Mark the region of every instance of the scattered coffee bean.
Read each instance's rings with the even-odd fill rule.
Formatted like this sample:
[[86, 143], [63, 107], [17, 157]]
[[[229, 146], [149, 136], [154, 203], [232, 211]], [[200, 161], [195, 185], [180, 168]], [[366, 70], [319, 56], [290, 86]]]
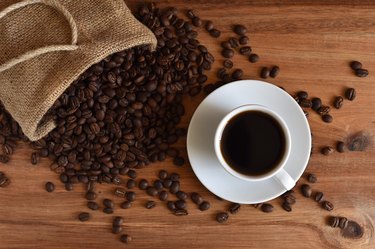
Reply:
[[359, 77], [367, 77], [369, 73], [367, 69], [360, 68], [355, 70], [355, 75]]
[[232, 74], [232, 79], [237, 80], [241, 79], [243, 76], [243, 70], [241, 69], [235, 69]]
[[85, 222], [83, 221], [88, 221], [90, 218], [90, 214], [86, 212], [81, 212], [83, 213], [80, 213], [78, 217], [80, 221]]
[[205, 27], [206, 31], [210, 32], [213, 28], [214, 30], [214, 25], [212, 21], [208, 20], [207, 20], [205, 24]]
[[140, 180], [138, 185], [139, 189], [144, 190], [146, 190], [149, 184], [147, 180], [146, 179], [142, 179]]
[[326, 114], [322, 116], [322, 120], [327, 123], [331, 123], [333, 121], [333, 117], [329, 114]]
[[174, 181], [169, 189], [169, 190], [172, 194], [176, 194], [180, 189], [180, 185], [178, 181]]
[[112, 214], [114, 212], [113, 208], [107, 207], [106, 206], [103, 210], [104, 213], [108, 214]]
[[108, 199], [104, 199], [103, 201], [103, 205], [108, 208], [114, 208], [114, 202], [112, 200]]
[[175, 201], [175, 207], [178, 209], [185, 209], [186, 207], [186, 202], [183, 200], [179, 200]]
[[332, 154], [334, 151], [333, 147], [329, 146], [325, 146], [327, 147], [323, 147], [321, 151], [322, 154], [327, 156], [328, 155]]
[[335, 99], [333, 104], [336, 109], [340, 109], [341, 108], [343, 104], [343, 99], [344, 101], [343, 97], [339, 96], [338, 95]]
[[198, 207], [200, 211], [205, 211], [209, 209], [210, 207], [210, 203], [208, 201], [204, 201], [198, 206], [200, 207]]
[[251, 63], [255, 63], [259, 61], [259, 56], [258, 55], [253, 53], [254, 54], [250, 54], [249, 59], [249, 60]]
[[135, 170], [129, 170], [127, 174], [131, 179], [135, 179], [137, 176], [137, 174]]
[[114, 194], [119, 197], [124, 198], [126, 194], [126, 190], [123, 188], [116, 188]]
[[345, 151], [345, 143], [341, 141], [338, 141], [336, 145], [336, 150], [340, 153], [346, 152]]
[[153, 201], [149, 201], [147, 202], [146, 202], [145, 206], [147, 209], [151, 209], [155, 207], [156, 205], [157, 204]]
[[270, 71], [267, 67], [263, 67], [261, 70], [261, 75], [260, 73], [261, 78], [265, 79], [269, 77]]
[[213, 28], [213, 29], [209, 31], [209, 33], [212, 37], [217, 38], [221, 36], [221, 32], [217, 29]]
[[132, 237], [130, 235], [124, 234], [122, 236], [121, 234], [120, 240], [121, 242], [126, 243], [126, 244], [131, 242], [132, 241]]
[[203, 199], [201, 195], [195, 192], [194, 191], [191, 195], [191, 199], [193, 202], [194, 203], [198, 205], [200, 205], [203, 201]]
[[321, 202], [323, 200], [324, 196], [323, 192], [316, 192], [314, 199], [316, 202]]
[[136, 181], [133, 179], [129, 179], [127, 182], [127, 188], [129, 189], [133, 189], [136, 185]]
[[322, 206], [325, 210], [330, 211], [332, 211], [334, 209], [334, 205], [330, 202], [328, 201], [324, 201], [322, 202]]
[[345, 229], [348, 225], [348, 219], [344, 217], [340, 217], [339, 219], [339, 223], [338, 225], [341, 229]]
[[86, 199], [89, 200], [95, 200], [97, 198], [97, 194], [96, 193], [92, 191], [88, 191], [85, 196]]
[[270, 77], [275, 78], [277, 77], [280, 72], [280, 68], [278, 66], [274, 66], [271, 68], [270, 75], [269, 73]]
[[174, 215], [179, 216], [184, 216], [188, 215], [188, 211], [184, 209], [175, 209], [174, 211]]
[[216, 217], [216, 221], [219, 223], [223, 223], [227, 222], [227, 221], [229, 217], [228, 213], [224, 212], [221, 212], [217, 214]]
[[329, 219], [329, 225], [334, 228], [338, 227], [339, 226], [339, 222], [340, 218], [339, 217], [331, 216]]
[[350, 63], [350, 67], [354, 70], [361, 69], [362, 67], [362, 63], [358, 61], [353, 61]]
[[87, 207], [92, 210], [98, 210], [99, 208], [99, 206], [96, 202], [90, 201], [87, 203]]
[[249, 40], [250, 39], [246, 36], [242, 36], [239, 38], [239, 42], [241, 45], [245, 45], [248, 44]]
[[31, 155], [31, 163], [34, 165], [38, 164], [39, 160], [39, 153], [35, 152], [34, 151]]
[[174, 212], [176, 209], [175, 203], [172, 201], [168, 201], [167, 203], [167, 207], [170, 211]]
[[311, 108], [316, 111], [322, 106], [322, 102], [320, 98], [313, 98], [312, 100], [312, 104]]
[[292, 209], [291, 205], [287, 202], [283, 202], [282, 207], [285, 211], [290, 212], [292, 211]]
[[196, 27], [198, 27], [202, 26], [202, 21], [199, 17], [195, 16], [192, 20], [192, 24]]
[[170, 188], [171, 184], [172, 186], [173, 181], [169, 178], [168, 178], [164, 180], [163, 183], [164, 188]]
[[153, 196], [154, 196], [158, 195], [158, 191], [153, 187], [147, 187], [146, 191], [148, 195]]
[[155, 188], [156, 189], [159, 191], [163, 189], [163, 182], [162, 181], [158, 179], [159, 180], [155, 180], [153, 184], [153, 185]]
[[131, 202], [133, 202], [136, 198], [136, 193], [131, 191], [129, 192], [127, 192], [126, 195], [126, 199]]
[[239, 53], [243, 55], [250, 55], [252, 51], [252, 50], [250, 46], [245, 46], [239, 49]]
[[10, 158], [8, 155], [0, 155], [0, 162], [5, 164], [9, 162]]
[[168, 176], [168, 172], [165, 170], [160, 170], [158, 175], [159, 179], [163, 180], [167, 178]]
[[196, 17], [196, 15], [194, 11], [195, 10], [190, 9], [188, 11], [187, 9], [186, 16], [190, 19], [194, 19], [192, 18]]
[[179, 181], [180, 177], [181, 176], [177, 173], [171, 173], [170, 178], [172, 181]]
[[133, 204], [129, 201], [123, 201], [125, 202], [121, 203], [121, 208], [124, 209], [129, 209], [132, 205]]
[[234, 50], [230, 49], [223, 49], [221, 54], [222, 54], [223, 57], [228, 58], [232, 58], [234, 55]]
[[118, 216], [116, 216], [113, 220], [112, 225], [115, 226], [120, 226], [122, 225], [124, 221], [122, 217]]
[[265, 203], [261, 206], [261, 210], [266, 213], [269, 213], [273, 211], [273, 205], [268, 203]]
[[345, 93], [345, 95], [348, 100], [353, 101], [356, 97], [356, 90], [353, 88], [348, 88]]
[[292, 205], [296, 203], [296, 197], [293, 195], [286, 195], [288, 196], [284, 196], [284, 202], [288, 203], [288, 204]]
[[238, 203], [232, 203], [229, 208], [229, 212], [232, 214], [234, 214], [238, 213], [241, 207], [242, 206]]
[[160, 192], [159, 195], [159, 199], [162, 201], [166, 201], [168, 198], [168, 192], [164, 190]]
[[245, 26], [244, 25], [236, 24], [238, 25], [234, 25], [233, 30], [236, 34], [242, 36], [246, 34], [247, 30]]
[[173, 164], [177, 166], [183, 166], [185, 163], [185, 159], [183, 157], [179, 156], [175, 157], [173, 160]]
[[46, 191], [49, 192], [53, 192], [55, 189], [55, 185], [51, 182], [47, 182], [45, 185]]
[[304, 100], [302, 99], [307, 99], [308, 97], [308, 93], [305, 91], [299, 91], [297, 94], [297, 96], [300, 98], [298, 99]]
[[73, 189], [73, 184], [70, 182], [68, 182], [64, 184], [66, 190], [68, 191], [72, 191]]
[[308, 174], [306, 178], [307, 178], [308, 182], [312, 183], [316, 183], [317, 182], [317, 178], [315, 174], [309, 173], [311, 174]]
[[302, 99], [299, 104], [300, 104], [301, 107], [307, 108], [311, 108], [312, 106], [312, 101], [308, 99]]
[[122, 228], [121, 226], [113, 226], [112, 228], [112, 232], [113, 234], [117, 234], [121, 233], [123, 229]]
[[233, 62], [231, 60], [227, 59], [225, 59], [223, 63], [223, 66], [228, 69], [231, 69], [233, 66]]
[[301, 187], [301, 191], [303, 196], [307, 198], [311, 197], [312, 191], [311, 187], [307, 184], [303, 184]]
[[3, 175], [1, 176], [0, 177], [0, 187], [4, 187], [2, 188], [9, 186], [9, 185], [11, 182], [9, 178], [7, 176]]
[[317, 111], [318, 114], [322, 116], [328, 114], [330, 111], [330, 107], [328, 106], [321, 106]]

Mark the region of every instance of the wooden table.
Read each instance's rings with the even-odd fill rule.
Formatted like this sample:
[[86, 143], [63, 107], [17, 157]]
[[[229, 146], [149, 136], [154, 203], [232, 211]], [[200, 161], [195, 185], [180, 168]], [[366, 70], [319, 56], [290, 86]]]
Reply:
[[[331, 104], [334, 97], [342, 94], [347, 87], [356, 87], [358, 97], [352, 102], [345, 100], [342, 110], [332, 110], [334, 121], [330, 124], [324, 124], [316, 113], [310, 112], [309, 120], [314, 136], [314, 152], [306, 172], [315, 172], [319, 181], [313, 185], [313, 190], [323, 190], [326, 197], [334, 203], [335, 209], [331, 212], [321, 209], [317, 203], [304, 197], [297, 191], [298, 200], [290, 214], [281, 209], [281, 199], [270, 201], [276, 207], [273, 213], [266, 214], [248, 205], [243, 205], [239, 213], [231, 216], [227, 224], [219, 224], [214, 220], [215, 214], [228, 208], [229, 202], [218, 200], [200, 184], [189, 165], [179, 168], [173, 166], [170, 160], [139, 171], [139, 175], [147, 179], [155, 179], [158, 171], [163, 168], [182, 174], [182, 188], [187, 191], [198, 191], [213, 205], [209, 211], [201, 212], [189, 203], [189, 217], [174, 217], [160, 201], [155, 209], [149, 211], [142, 206], [150, 198], [137, 190], [138, 198], [130, 210], [117, 209], [115, 214], [125, 217], [124, 230], [134, 237], [132, 243], [124, 246], [119, 240], [118, 235], [110, 234], [112, 215], [107, 215], [99, 211], [92, 213], [93, 218], [84, 224], [77, 220], [77, 213], [87, 210], [83, 186], [76, 186], [74, 192], [66, 192], [59, 182], [57, 175], [49, 170], [47, 159], [37, 166], [30, 165], [30, 149], [24, 144], [12, 158], [8, 165], [0, 165], [0, 169], [11, 177], [12, 183], [9, 187], [0, 189], [0, 248], [231, 248], [375, 248], [375, 156], [373, 144], [375, 132], [375, 86], [372, 73], [375, 69], [375, 5], [361, 1], [321, 1], [286, 1], [283, 5], [271, 0], [241, 1], [198, 0], [190, 1], [160, 1], [159, 7], [173, 4], [180, 9], [195, 8], [202, 18], [212, 20], [223, 33], [220, 40], [214, 39], [202, 31], [199, 38], [217, 58], [214, 69], [222, 64], [219, 42], [232, 35], [231, 24], [240, 23], [247, 25], [253, 50], [262, 57], [258, 64], [250, 64], [243, 56], [235, 55], [235, 67], [244, 68], [245, 78], [258, 79], [261, 66], [279, 65], [281, 69], [279, 77], [268, 81], [282, 86], [290, 93], [305, 89], [312, 96], [320, 96], [324, 103]], [[349, 141], [350, 137], [359, 133], [368, 140], [367, 147], [362, 151], [352, 151], [341, 154], [336, 153], [326, 157], [318, 153], [321, 146], [334, 145], [337, 140]], [[362, 236], [354, 231], [354, 237], [344, 237], [339, 230], [327, 226], [328, 215], [345, 216], [358, 223], [363, 231]], [[356, 78], [348, 65], [353, 58], [359, 60], [371, 71], [368, 78]], [[187, 112], [181, 125], [187, 127], [190, 118], [203, 97], [186, 98]], [[99, 200], [110, 195], [115, 186], [100, 186]], [[44, 189], [45, 181], [53, 181], [58, 185], [55, 193], [47, 193]], [[216, 70], [211, 70], [210, 79], [214, 82]], [[138, 1], [128, 0], [129, 5], [134, 8]], [[185, 151], [185, 140], [179, 142], [179, 147]], [[298, 185], [307, 181], [302, 177]]]

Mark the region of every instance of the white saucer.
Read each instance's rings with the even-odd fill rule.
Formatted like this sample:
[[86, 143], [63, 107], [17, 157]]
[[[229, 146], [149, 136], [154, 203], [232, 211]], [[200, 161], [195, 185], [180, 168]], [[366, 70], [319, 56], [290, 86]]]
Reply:
[[245, 104], [257, 104], [266, 106], [280, 115], [284, 120], [290, 131], [291, 139], [291, 154], [284, 168], [296, 182], [300, 178], [307, 165], [310, 156], [311, 144], [311, 137], [310, 128], [306, 118], [302, 110], [295, 101], [288, 93], [276, 86], [265, 82], [254, 80], [241, 80], [223, 86], [216, 90], [204, 99], [195, 112], [191, 120], [188, 131], [187, 140], [187, 149], [190, 162], [194, 172], [198, 178], [206, 188], [216, 195], [231, 202], [250, 204], [259, 203], [274, 199], [286, 191], [277, 181], [272, 178], [261, 181], [247, 181], [236, 178], [226, 171], [219, 162], [215, 154], [214, 147], [214, 139], [215, 131], [221, 119], [229, 112], [235, 108]]

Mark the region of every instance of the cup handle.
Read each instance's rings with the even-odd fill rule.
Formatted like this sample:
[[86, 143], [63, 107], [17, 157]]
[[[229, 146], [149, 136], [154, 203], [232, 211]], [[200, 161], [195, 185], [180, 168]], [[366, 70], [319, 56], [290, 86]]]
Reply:
[[287, 190], [288, 190], [292, 189], [295, 185], [296, 184], [295, 182], [289, 174], [283, 169], [281, 169], [274, 177], [275, 180], [279, 183]]

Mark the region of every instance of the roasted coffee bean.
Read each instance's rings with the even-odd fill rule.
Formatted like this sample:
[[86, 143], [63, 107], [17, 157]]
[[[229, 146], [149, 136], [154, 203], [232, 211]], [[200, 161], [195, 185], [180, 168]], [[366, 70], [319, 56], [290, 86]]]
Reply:
[[135, 179], [137, 176], [137, 174], [135, 170], [129, 170], [127, 174], [131, 179]]
[[159, 199], [162, 201], [166, 201], [168, 198], [168, 192], [164, 190], [160, 192], [159, 195]]
[[242, 69], [235, 69], [232, 74], [232, 79], [237, 80], [241, 79], [243, 77], [243, 73]]
[[113, 208], [107, 207], [106, 206], [103, 210], [104, 213], [109, 214], [113, 214], [114, 211]]
[[344, 217], [340, 217], [339, 219], [339, 223], [338, 225], [341, 229], [345, 229], [348, 225], [348, 219]]
[[230, 207], [229, 206], [229, 211], [231, 214], [235, 214], [238, 213], [241, 207], [241, 205], [237, 203], [232, 203]]
[[11, 182], [9, 178], [4, 175], [0, 177], [0, 187], [5, 187], [9, 186], [9, 185]]
[[239, 50], [239, 53], [243, 55], [250, 55], [252, 51], [251, 47], [249, 46], [243, 46], [245, 47], [241, 47]]
[[185, 163], [185, 159], [183, 157], [179, 156], [175, 157], [173, 160], [173, 164], [177, 166], [183, 166]]
[[168, 172], [165, 170], [160, 170], [158, 175], [159, 179], [163, 180], [167, 178], [168, 176]]
[[353, 101], [356, 97], [356, 90], [353, 88], [348, 88], [345, 93], [345, 95], [348, 100]]
[[106, 207], [110, 208], [114, 208], [114, 202], [112, 200], [108, 199], [104, 199], [103, 201], [103, 205]]
[[241, 45], [245, 45], [248, 44], [249, 40], [250, 39], [246, 36], [242, 36], [239, 38], [239, 42]]
[[112, 232], [113, 234], [117, 234], [121, 233], [123, 229], [122, 228], [121, 226], [113, 226], [112, 228]]
[[265, 79], [269, 77], [270, 71], [267, 67], [263, 67], [261, 70], [261, 75], [260, 73], [261, 78]]
[[293, 195], [286, 195], [288, 196], [284, 196], [284, 202], [288, 203], [288, 204], [292, 205], [296, 203], [296, 197]]
[[285, 211], [290, 212], [292, 211], [292, 208], [290, 204], [286, 202], [283, 202], [282, 207]]
[[120, 240], [120, 241], [126, 244], [131, 242], [132, 241], [132, 237], [130, 235], [125, 234], [121, 235]]
[[177, 173], [171, 173], [170, 178], [172, 181], [179, 181], [180, 177], [181, 176]]
[[129, 189], [133, 189], [136, 185], [136, 181], [133, 179], [129, 179], [127, 182], [127, 188]]
[[213, 28], [214, 30], [214, 25], [212, 21], [208, 20], [207, 20], [205, 24], [205, 27], [206, 31], [210, 32]]
[[308, 93], [305, 91], [299, 91], [297, 94], [297, 95], [300, 100], [307, 99], [308, 97]]
[[341, 141], [338, 141], [336, 145], [336, 150], [340, 153], [346, 152], [345, 151], [345, 143]]
[[9, 162], [10, 158], [8, 155], [0, 155], [0, 162], [5, 164]]
[[353, 61], [350, 63], [350, 67], [354, 70], [361, 69], [362, 67], [362, 63], [358, 61]]
[[188, 194], [183, 191], [179, 191], [176, 193], [176, 197], [181, 200], [187, 200], [188, 198]]
[[311, 102], [312, 102], [312, 104], [311, 108], [316, 111], [318, 111], [318, 109], [322, 106], [322, 102], [320, 98], [313, 98]]
[[148, 195], [153, 196], [159, 195], [158, 194], [158, 192], [156, 188], [152, 187], [147, 187], [146, 191]]
[[222, 54], [223, 57], [228, 58], [232, 58], [234, 55], [234, 50], [230, 49], [223, 49], [221, 54]]
[[124, 198], [125, 198], [126, 192], [127, 191], [123, 188], [116, 188], [114, 194], [119, 197]]
[[176, 194], [180, 189], [180, 185], [179, 182], [175, 181], [174, 181], [170, 187], [169, 190], [172, 194]]
[[113, 220], [112, 224], [115, 228], [115, 226], [120, 226], [122, 225], [124, 221], [122, 217], [118, 216], [116, 216]]
[[280, 68], [277, 66], [273, 66], [270, 71], [270, 77], [275, 78], [277, 77], [280, 72]]
[[168, 188], [172, 185], [173, 181], [169, 178], [168, 178], [164, 180], [163, 183], [164, 188]]
[[200, 211], [205, 211], [209, 209], [210, 207], [210, 203], [207, 201], [203, 201], [198, 207]]
[[195, 192], [194, 191], [191, 195], [191, 199], [193, 202], [194, 203], [198, 205], [200, 205], [203, 201], [203, 199], [201, 195]]
[[227, 59], [225, 59], [223, 63], [223, 66], [228, 69], [231, 69], [233, 66], [233, 62], [231, 60]]
[[154, 181], [153, 185], [155, 188], [156, 189], [159, 191], [163, 189], [163, 182], [160, 180], [158, 179]]
[[121, 203], [121, 208], [124, 209], [128, 209], [132, 206], [132, 202], [128, 201], [123, 201], [125, 202]]
[[199, 17], [195, 16], [192, 20], [192, 24], [196, 27], [198, 27], [202, 26], [202, 21]]
[[92, 191], [88, 191], [85, 196], [87, 200], [95, 200], [97, 198], [97, 194], [96, 193]]
[[334, 206], [331, 202], [327, 201], [323, 201], [322, 204], [323, 209], [327, 210], [328, 211], [332, 211], [334, 208]]
[[55, 190], [55, 186], [52, 182], [48, 182], [45, 184], [45, 188], [47, 192], [53, 192]]
[[308, 99], [302, 99], [299, 104], [300, 104], [301, 107], [307, 108], [311, 108], [312, 106], [312, 101]]
[[327, 156], [328, 155], [332, 154], [334, 151], [333, 147], [329, 146], [325, 146], [327, 147], [323, 147], [321, 151], [322, 154]]
[[339, 217], [331, 216], [329, 219], [329, 225], [334, 228], [338, 227], [339, 225], [340, 218]]
[[186, 207], [186, 202], [183, 200], [179, 200], [175, 201], [175, 207], [178, 209], [185, 209]]
[[333, 117], [329, 114], [326, 114], [322, 116], [322, 120], [327, 123], [331, 123], [333, 121]]
[[336, 109], [340, 109], [341, 108], [343, 104], [343, 99], [344, 101], [343, 97], [339, 96], [338, 95], [335, 99], [333, 104]]
[[98, 210], [99, 208], [99, 206], [96, 202], [90, 201], [87, 203], [87, 207], [92, 210]]
[[310, 173], [310, 174], [307, 175], [306, 178], [308, 181], [308, 182], [312, 183], [316, 183], [317, 182], [317, 178], [315, 174]]
[[261, 210], [264, 212], [268, 213], [273, 211], [273, 205], [272, 205], [268, 203], [264, 203], [261, 207]]
[[175, 209], [173, 213], [175, 214], [173, 215], [180, 216], [184, 216], [188, 215], [188, 211], [185, 209]]
[[168, 201], [167, 204], [166, 203], [168, 209], [173, 212], [176, 210], [175, 203], [172, 201]]
[[249, 60], [251, 63], [255, 63], [259, 61], [259, 56], [258, 55], [253, 53], [254, 54], [250, 54], [249, 59]]
[[151, 209], [155, 207], [156, 205], [157, 204], [153, 201], [149, 201], [147, 202], [146, 202], [145, 206], [147, 209]]
[[238, 25], [234, 25], [233, 30], [236, 34], [242, 36], [246, 34], [247, 30], [245, 26], [244, 25], [236, 24]]
[[367, 77], [369, 73], [367, 69], [360, 68], [355, 70], [355, 75], [359, 77]]
[[80, 221], [85, 222], [83, 221], [88, 221], [90, 218], [90, 214], [86, 212], [81, 212], [83, 213], [80, 213], [78, 217]]
[[31, 164], [36, 165], [39, 161], [39, 153], [35, 152], [34, 151], [31, 155]]
[[229, 218], [229, 214], [225, 212], [221, 212], [217, 214], [216, 217], [216, 221], [219, 223], [223, 223], [227, 222], [228, 218]]
[[68, 191], [72, 191], [73, 189], [73, 184], [70, 182], [66, 182], [68, 183], [64, 183], [66, 184], [64, 185], [66, 190]]
[[318, 114], [322, 116], [328, 114], [330, 111], [330, 107], [328, 106], [321, 106], [317, 111]]
[[324, 196], [323, 192], [316, 192], [315, 197], [314, 195], [314, 200], [317, 202], [321, 202], [323, 200]]
[[146, 190], [149, 184], [147, 180], [146, 179], [142, 179], [140, 180], [138, 185], [139, 189], [144, 190]]
[[136, 193], [131, 191], [129, 192], [127, 192], [126, 195], [126, 199], [131, 202], [133, 202], [136, 198]]
[[209, 31], [209, 33], [212, 37], [217, 38], [219, 38], [221, 35], [221, 31], [217, 30], [219, 29], [214, 28], [213, 29]]
[[303, 196], [307, 198], [311, 197], [312, 191], [311, 187], [307, 184], [303, 184], [301, 187], [301, 191]]

